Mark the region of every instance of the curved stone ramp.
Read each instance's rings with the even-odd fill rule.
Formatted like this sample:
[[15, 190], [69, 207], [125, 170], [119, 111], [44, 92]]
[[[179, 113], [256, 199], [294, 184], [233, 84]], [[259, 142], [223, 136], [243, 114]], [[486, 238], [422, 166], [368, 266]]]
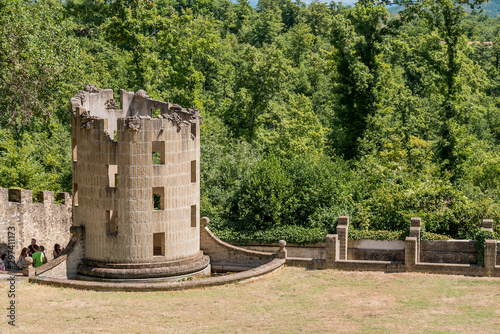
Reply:
[[[108, 282], [86, 281], [48, 277], [39, 277], [37, 281], [38, 284], [48, 285], [60, 287], [66, 287], [78, 289], [102, 291], [164, 291], [181, 290], [202, 288], [223, 285], [233, 283], [238, 283], [249, 282], [269, 275], [281, 269], [285, 263], [285, 259], [276, 258], [267, 263], [249, 270], [216, 277], [211, 277], [203, 279], [196, 279], [187, 281], [167, 282], [120, 283], [114, 282]], [[30, 278], [30, 281], [35, 281], [35, 278]]]
[[53, 277], [68, 278], [76, 278], [76, 269], [84, 254], [83, 248], [84, 228], [76, 226], [72, 226], [70, 229], [72, 236], [61, 255], [37, 268], [30, 268], [30, 272], [29, 274], [30, 278], [41, 275]]

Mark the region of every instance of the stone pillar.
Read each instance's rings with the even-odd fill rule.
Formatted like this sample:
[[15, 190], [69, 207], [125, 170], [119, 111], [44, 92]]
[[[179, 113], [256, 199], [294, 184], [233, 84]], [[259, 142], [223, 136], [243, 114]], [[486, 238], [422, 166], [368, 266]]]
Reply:
[[347, 260], [348, 237], [349, 220], [349, 216], [340, 216], [338, 219], [338, 223], [336, 231], [337, 231], [339, 246], [340, 247], [339, 254], [339, 260]]
[[495, 269], [497, 257], [497, 241], [495, 240], [487, 239], [489, 240], [485, 240], [484, 253], [484, 264], [486, 271], [486, 275], [491, 275]]
[[339, 254], [340, 252], [338, 236], [337, 234], [330, 234], [326, 236], [326, 244], [325, 248], [326, 258], [326, 267], [327, 269], [331, 269], [335, 267], [335, 262], [339, 260]]
[[408, 236], [416, 238], [417, 242], [417, 262], [420, 262], [420, 243], [421, 239], [420, 235], [421, 231], [421, 218], [416, 217], [412, 217], [411, 220], [410, 231], [410, 235]]
[[417, 239], [414, 237], [407, 237], [405, 241], [405, 263], [406, 271], [412, 271], [415, 266], [417, 262]]
[[488, 231], [493, 233], [493, 219], [483, 219], [482, 222], [483, 228], [487, 230]]

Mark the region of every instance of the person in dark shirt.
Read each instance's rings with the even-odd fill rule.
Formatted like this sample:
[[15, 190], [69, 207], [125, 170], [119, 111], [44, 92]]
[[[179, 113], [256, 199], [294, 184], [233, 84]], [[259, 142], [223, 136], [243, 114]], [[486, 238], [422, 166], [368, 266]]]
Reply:
[[31, 256], [37, 251], [34, 248], [34, 247], [36, 244], [36, 239], [32, 238], [34, 239], [31, 239], [31, 244], [28, 248], [28, 255]]
[[63, 250], [59, 244], [55, 244], [54, 247], [53, 255], [54, 259], [61, 255], [61, 254]]

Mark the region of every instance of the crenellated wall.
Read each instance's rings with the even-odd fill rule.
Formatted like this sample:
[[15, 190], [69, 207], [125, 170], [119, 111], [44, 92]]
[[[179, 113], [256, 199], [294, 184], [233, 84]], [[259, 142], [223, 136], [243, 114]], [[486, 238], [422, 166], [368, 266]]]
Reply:
[[31, 190], [0, 188], [0, 253], [7, 253], [7, 248], [9, 244], [9, 232], [14, 234], [13, 240], [11, 235], [11, 241], [14, 240], [14, 250], [16, 261], [23, 247], [29, 246], [33, 237], [37, 240], [37, 244], [45, 247], [45, 253], [50, 261], [52, 254], [55, 242], [59, 244], [63, 247], [67, 244], [71, 237], [70, 228], [72, 224], [71, 195], [67, 193], [57, 193], [57, 200], [62, 202], [62, 204], [55, 204], [55, 200], [54, 193], [49, 191], [41, 192], [38, 197], [39, 203], [33, 203], [33, 195]]

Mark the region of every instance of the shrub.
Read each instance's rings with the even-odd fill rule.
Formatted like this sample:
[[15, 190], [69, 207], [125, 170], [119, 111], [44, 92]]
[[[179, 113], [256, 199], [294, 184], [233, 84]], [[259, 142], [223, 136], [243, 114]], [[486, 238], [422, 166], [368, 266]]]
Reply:
[[484, 265], [484, 251], [485, 241], [488, 239], [498, 239], [498, 236], [494, 233], [487, 230], [483, 228], [477, 230], [474, 240], [475, 240], [475, 247], [477, 251], [477, 264], [480, 265]]

